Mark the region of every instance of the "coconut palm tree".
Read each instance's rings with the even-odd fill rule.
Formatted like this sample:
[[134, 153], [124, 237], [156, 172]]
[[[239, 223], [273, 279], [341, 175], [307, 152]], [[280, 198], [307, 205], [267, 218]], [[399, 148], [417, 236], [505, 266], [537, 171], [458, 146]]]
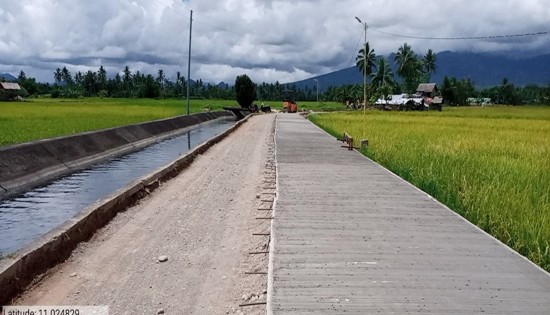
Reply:
[[56, 84], [60, 85], [63, 77], [63, 75], [60, 68], [57, 68], [55, 72], [54, 73], [54, 79]]
[[63, 67], [61, 71], [62, 80], [65, 85], [72, 85], [73, 83], [72, 75], [71, 74], [69, 70], [65, 67]]
[[403, 46], [399, 47], [397, 54], [395, 56], [395, 60], [398, 67], [397, 70], [397, 74], [404, 79], [405, 87], [406, 91], [410, 93], [414, 91], [416, 81], [418, 80], [420, 69], [421, 64], [420, 64], [416, 55], [412, 49], [411, 46], [404, 42]]
[[381, 58], [378, 62], [375, 73], [371, 74], [372, 80], [371, 82], [373, 86], [378, 87], [376, 88], [386, 85], [393, 86], [395, 82], [393, 77], [393, 73], [388, 63], [385, 58]]
[[372, 68], [375, 67], [375, 63], [376, 55], [374, 51], [374, 49], [370, 49], [368, 41], [365, 45], [365, 47], [360, 50], [358, 55], [356, 58], [356, 65], [358, 68], [364, 75], [369, 76], [372, 72]]
[[124, 89], [125, 97], [130, 97], [131, 95], [132, 83], [132, 73], [127, 65], [124, 69], [123, 71], [122, 80]]
[[429, 80], [431, 74], [436, 72], [437, 67], [436, 64], [437, 58], [435, 53], [433, 53], [432, 49], [429, 49], [425, 56], [422, 59], [423, 69], [425, 72]]
[[379, 95], [382, 95], [383, 99], [387, 102], [395, 84], [395, 82], [391, 68], [385, 58], [380, 58], [376, 70], [376, 72], [372, 74], [372, 84], [376, 89]]
[[101, 65], [97, 73], [98, 83], [100, 91], [101, 90], [105, 90], [107, 86], [107, 73], [103, 65]]
[[164, 97], [164, 91], [166, 79], [165, 75], [164, 70], [160, 69], [158, 71], [157, 81], [160, 87], [161, 92], [161, 96]]
[[344, 85], [337, 88], [337, 93], [336, 97], [338, 102], [348, 105], [349, 102], [353, 100], [353, 85]]
[[391, 100], [392, 86], [388, 84], [384, 84], [380, 86], [379, 86], [377, 90], [380, 95], [382, 95], [382, 98], [386, 101], [386, 105], [387, 105], [389, 100]]

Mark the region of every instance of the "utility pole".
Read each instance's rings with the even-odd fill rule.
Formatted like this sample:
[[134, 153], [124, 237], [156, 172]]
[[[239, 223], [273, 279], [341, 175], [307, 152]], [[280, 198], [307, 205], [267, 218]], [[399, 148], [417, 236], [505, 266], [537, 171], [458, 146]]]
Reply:
[[190, 18], [189, 39], [188, 63], [187, 90], [187, 115], [191, 114], [190, 113], [190, 77], [191, 57], [191, 46], [192, 28], [193, 14], [193, 10], [190, 10]]
[[317, 98], [316, 96], [317, 100], [317, 103], [319, 103], [319, 83], [318, 79], [314, 79], [314, 82], [315, 80], [317, 87], [316, 85], [316, 90], [317, 94], [316, 92], [317, 96], [316, 94]]
[[359, 23], [364, 25], [364, 66], [363, 70], [364, 86], [364, 114], [366, 114], [367, 100], [367, 77], [366, 73], [367, 67], [367, 55], [368, 53], [366, 45], [367, 43], [367, 27], [368, 27], [366, 22], [364, 23], [357, 17], [355, 17], [356, 19]]

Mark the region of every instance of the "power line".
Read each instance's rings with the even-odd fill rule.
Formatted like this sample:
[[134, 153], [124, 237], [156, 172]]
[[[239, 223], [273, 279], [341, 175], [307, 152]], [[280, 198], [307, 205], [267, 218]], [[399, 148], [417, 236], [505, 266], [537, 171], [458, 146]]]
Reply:
[[[362, 38], [364, 31], [365, 30], [363, 30], [360, 35], [356, 45], [355, 51], [357, 51], [357, 47], [358, 48]], [[350, 59], [349, 63], [347, 64], [351, 64], [352, 62], [352, 60], [356, 59], [357, 55], [354, 53]]]
[[187, 17], [187, 13], [185, 13], [179, 10], [172, 7], [172, 3], [168, 3], [160, 1], [161, 0], [153, 0], [156, 2], [161, 5], [162, 5], [162, 8], [167, 8], [177, 13], [178, 13], [183, 16]]
[[529, 33], [513, 34], [499, 35], [477, 36], [470, 36], [448, 37], [426, 37], [420, 36], [404, 35], [386, 32], [375, 28], [369, 27], [371, 29], [375, 31], [383, 34], [392, 36], [396, 37], [416, 39], [433, 40], [475, 40], [494, 39], [498, 39], [515, 38], [522, 37], [537, 36], [546, 35], [550, 34], [550, 31], [533, 32]]

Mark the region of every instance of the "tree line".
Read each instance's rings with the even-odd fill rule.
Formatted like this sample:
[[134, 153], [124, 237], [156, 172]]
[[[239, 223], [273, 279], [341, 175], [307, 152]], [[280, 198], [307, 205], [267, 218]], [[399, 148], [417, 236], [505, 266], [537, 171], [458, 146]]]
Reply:
[[[66, 67], [56, 69], [54, 73], [54, 84], [51, 90], [52, 97], [76, 97], [81, 96], [90, 97], [97, 96], [102, 97], [125, 98], [182, 98], [187, 96], [187, 80], [178, 70], [175, 81], [168, 79], [163, 69], [159, 69], [155, 76], [151, 74], [146, 74], [138, 70], [133, 73], [127, 65], [120, 73], [116, 73], [113, 78], [109, 78], [104, 67], [101, 65], [98, 71], [77, 72], [73, 77]], [[235, 95], [235, 91], [229, 86], [225, 84], [218, 85], [206, 84], [200, 79], [190, 83], [190, 97], [199, 98], [234, 99]]]
[[[78, 72], [73, 75], [66, 67], [58, 68], [53, 72], [54, 84], [38, 82], [21, 71], [16, 80], [23, 89], [22, 96], [33, 95], [50, 95], [54, 98], [99, 97], [128, 98], [185, 98], [187, 94], [187, 80], [177, 71], [175, 81], [166, 77], [164, 70], [160, 69], [155, 75], [144, 73], [138, 70], [134, 72], [127, 66], [121, 71], [110, 77], [104, 67], [100, 66], [97, 71]], [[397, 51], [393, 61], [396, 66], [396, 75], [392, 72], [391, 61], [383, 57], [378, 57], [368, 42], [359, 51], [356, 57], [356, 68], [367, 77], [367, 92], [369, 104], [393, 94], [414, 93], [419, 83], [429, 82], [431, 75], [437, 71], [437, 55], [430, 49], [422, 56], [415, 53], [410, 45], [404, 43]], [[550, 84], [546, 86], [529, 85], [524, 87], [517, 87], [505, 77], [499, 86], [482, 89], [475, 89], [475, 83], [468, 79], [459, 79], [452, 77], [445, 77], [438, 89], [446, 104], [453, 106], [468, 105], [468, 98], [489, 98], [493, 104], [550, 104]], [[262, 101], [278, 101], [291, 94], [295, 101], [315, 101], [318, 95], [320, 101], [327, 101], [344, 103], [362, 101], [363, 97], [363, 84], [357, 84], [337, 86], [329, 86], [325, 91], [317, 91], [316, 85], [300, 88], [293, 84], [282, 84], [278, 82], [256, 84], [256, 99]], [[235, 86], [227, 84], [212, 85], [199, 79], [190, 83], [190, 98], [236, 100]]]

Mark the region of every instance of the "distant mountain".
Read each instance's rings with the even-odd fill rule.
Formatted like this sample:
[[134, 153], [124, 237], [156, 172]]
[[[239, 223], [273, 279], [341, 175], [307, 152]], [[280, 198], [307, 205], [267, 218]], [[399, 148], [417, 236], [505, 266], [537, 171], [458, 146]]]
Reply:
[[[432, 75], [431, 81], [440, 84], [442, 83], [444, 76], [455, 77], [459, 79], [471, 79], [477, 88], [482, 88], [499, 85], [503, 78], [507, 78], [513, 84], [517, 86], [524, 86], [529, 84], [546, 85], [550, 84], [550, 54], [522, 59], [484, 53], [461, 53], [445, 51], [437, 54], [437, 72]], [[310, 89], [317, 84], [314, 79], [319, 80], [319, 87], [321, 91], [325, 90], [330, 86], [338, 86], [346, 84], [359, 84], [363, 82], [363, 77], [355, 66], [308, 79], [287, 84], [296, 84], [298, 88], [303, 88], [307, 85]], [[394, 53], [386, 58], [389, 60], [395, 75]]]
[[13, 81], [17, 79], [17, 78], [8, 73], [0, 73], [0, 77], [4, 78], [7, 81]]
[[476, 86], [481, 87], [495, 86], [501, 83], [503, 78], [507, 78], [513, 84], [519, 86], [524, 86], [530, 84], [545, 85], [550, 84], [550, 54], [522, 59], [511, 58], [504, 56], [498, 56], [487, 54], [463, 53], [442, 52], [437, 55], [438, 63], [438, 71], [433, 77], [436, 82], [442, 82], [445, 75], [451, 75], [458, 78], [470, 78]]

